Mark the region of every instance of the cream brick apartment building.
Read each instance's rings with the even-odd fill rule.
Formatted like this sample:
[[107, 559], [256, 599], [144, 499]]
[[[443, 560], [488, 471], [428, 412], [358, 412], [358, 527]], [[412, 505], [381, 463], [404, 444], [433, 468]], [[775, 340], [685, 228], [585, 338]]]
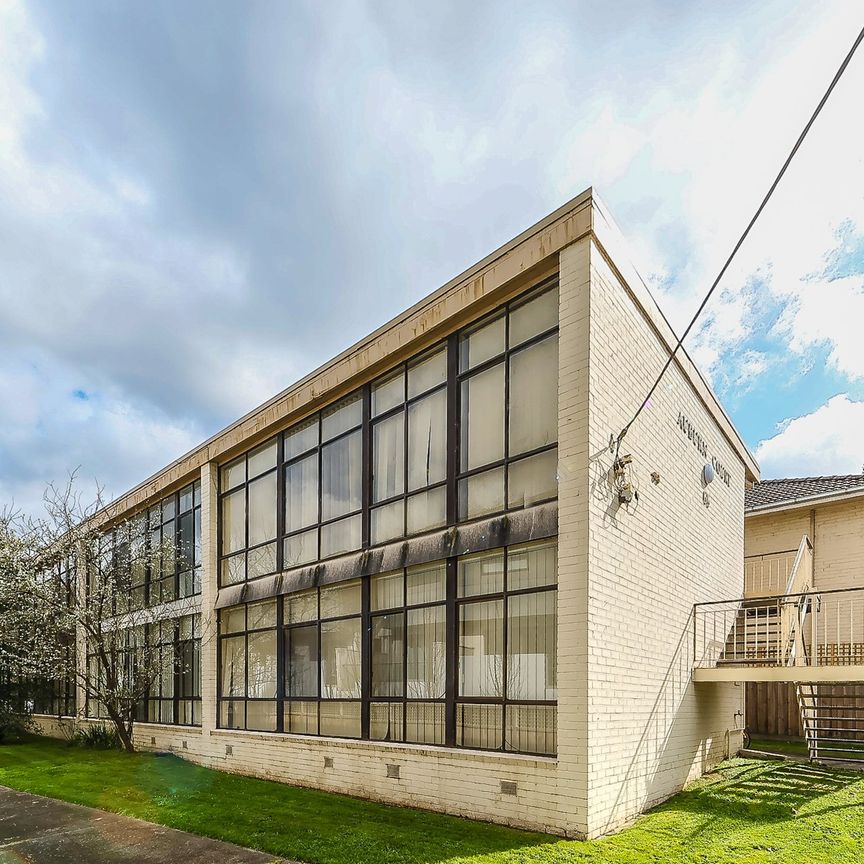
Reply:
[[724, 411], [687, 355], [681, 352], [622, 446], [617, 475], [610, 443], [641, 402], [675, 341], [670, 327], [631, 264], [603, 204], [589, 189], [384, 326], [131, 491], [104, 513], [106, 533], [119, 518], [139, 513], [142, 537], [178, 536], [188, 567], [133, 577], [133, 593], [153, 610], [152, 638], [200, 663], [200, 674], [178, 675], [153, 692], [136, 727], [136, 742], [220, 769], [578, 837], [598, 836], [622, 826], [739, 747], [744, 689], [733, 681], [694, 683], [694, 604], [740, 597], [744, 548], [743, 492], [759, 471]]

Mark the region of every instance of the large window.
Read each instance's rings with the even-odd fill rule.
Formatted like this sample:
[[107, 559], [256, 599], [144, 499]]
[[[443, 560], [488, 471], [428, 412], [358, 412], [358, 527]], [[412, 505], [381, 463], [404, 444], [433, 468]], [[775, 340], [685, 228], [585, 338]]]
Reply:
[[220, 489], [221, 585], [228, 585], [432, 531], [448, 525], [520, 509], [553, 499], [557, 496], [558, 281], [553, 279], [389, 372], [325, 410], [306, 419], [265, 444], [222, 467]]
[[222, 610], [219, 617], [219, 723], [223, 727], [548, 754], [556, 750], [556, 542], [541, 541], [397, 570]]
[[267, 600], [221, 611], [219, 618], [220, 700], [219, 722], [223, 728], [242, 728], [273, 732], [277, 727], [277, 664], [276, 653], [277, 635], [276, 600]]
[[441, 347], [400, 368], [371, 387], [372, 440], [372, 502], [370, 533], [371, 545], [442, 526], [446, 523], [447, 436], [447, 351]]
[[[145, 649], [152, 654], [154, 668], [158, 667], [159, 673], [151, 683], [140, 705], [136, 706], [137, 721], [179, 725], [201, 725], [201, 623], [199, 613], [170, 620], [159, 621], [129, 628], [120, 644], [114, 648], [110, 659], [120, 678], [134, 679], [141, 651]], [[104, 670], [91, 648], [87, 656], [88, 676], [91, 681], [104, 681]], [[103, 705], [90, 699], [87, 705], [87, 717], [106, 718], [107, 714]]]
[[531, 752], [554, 752], [556, 748], [556, 595], [557, 571], [555, 543], [550, 542], [479, 553], [459, 559], [457, 586], [458, 606], [458, 697], [455, 738], [460, 746]]
[[277, 442], [273, 440], [243, 456], [223, 468], [221, 472], [221, 539], [222, 563], [221, 584], [231, 584], [275, 572], [277, 565], [276, 545], [277, 531], [276, 497], [277, 477]]
[[122, 525], [110, 531], [102, 538], [99, 567], [89, 568], [88, 587], [93, 597], [98, 572], [105, 578], [110, 575], [118, 589], [113, 595], [113, 610], [104, 610], [105, 614], [126, 611], [128, 601], [133, 609], [140, 609], [199, 594], [201, 590], [202, 557], [201, 538], [201, 490], [199, 480], [168, 496]]
[[558, 306], [556, 290], [548, 290], [494, 314], [459, 336], [460, 440], [459, 519], [468, 519], [528, 506], [557, 496], [558, 356]]

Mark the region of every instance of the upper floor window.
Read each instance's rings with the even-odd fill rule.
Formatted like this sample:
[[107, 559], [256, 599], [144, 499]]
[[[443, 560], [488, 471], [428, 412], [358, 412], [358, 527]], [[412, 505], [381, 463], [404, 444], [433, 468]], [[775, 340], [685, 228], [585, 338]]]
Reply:
[[460, 439], [459, 519], [468, 519], [526, 506], [557, 496], [558, 363], [557, 290], [550, 289], [497, 313], [462, 334], [459, 341]]
[[554, 279], [399, 366], [341, 400], [222, 467], [220, 487], [220, 584], [229, 585], [440, 528], [456, 522], [486, 517], [553, 499], [557, 496], [558, 364], [558, 289]]
[[401, 367], [381, 381], [374, 384], [371, 391], [372, 435], [372, 466], [371, 471], [372, 499], [370, 541], [373, 545], [407, 535], [417, 534], [446, 524], [447, 434], [447, 349], [441, 347]]

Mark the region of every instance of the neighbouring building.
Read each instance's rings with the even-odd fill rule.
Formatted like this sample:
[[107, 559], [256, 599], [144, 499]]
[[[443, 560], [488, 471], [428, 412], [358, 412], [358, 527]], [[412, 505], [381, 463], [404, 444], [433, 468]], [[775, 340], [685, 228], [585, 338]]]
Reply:
[[[756, 483], [745, 495], [745, 575], [747, 596], [788, 594], [787, 588], [804, 536], [811, 549], [812, 588], [826, 625], [811, 635], [822, 663], [849, 668], [864, 664], [864, 474], [767, 480]], [[747, 684], [747, 726], [752, 735], [803, 737], [807, 731], [799, 700], [799, 685], [785, 681], [754, 681]], [[864, 686], [853, 678], [849, 681], [819, 685], [822, 714], [834, 707], [835, 720], [821, 724], [832, 750], [821, 749], [824, 757], [855, 758], [862, 754], [855, 752], [864, 741]]]
[[[694, 630], [694, 605], [741, 597], [745, 486], [759, 478], [757, 467], [708, 385], [682, 351], [616, 454], [610, 442], [638, 408], [676, 341], [667, 321], [629, 261], [604, 205], [588, 190], [311, 374], [130, 491], [102, 514], [108, 538], [115, 520], [138, 513], [138, 543], [177, 536], [187, 567], [132, 574], [132, 591], [153, 609], [148, 638], [196, 663], [189, 675], [168, 676], [151, 695], [134, 734], [140, 747], [170, 751], [215, 768], [578, 837], [593, 837], [617, 829], [741, 746], [744, 689], [735, 680], [694, 683], [694, 667], [705, 673], [704, 633]], [[70, 711], [69, 693], [52, 702], [52, 711]]]

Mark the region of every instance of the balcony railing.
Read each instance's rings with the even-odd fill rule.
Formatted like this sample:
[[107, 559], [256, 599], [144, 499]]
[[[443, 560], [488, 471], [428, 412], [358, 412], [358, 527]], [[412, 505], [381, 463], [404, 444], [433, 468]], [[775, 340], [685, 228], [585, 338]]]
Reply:
[[864, 587], [824, 591], [807, 591], [749, 600], [731, 600], [714, 603], [697, 604], [694, 608], [694, 667], [699, 668], [717, 668], [723, 666], [837, 666], [864, 665]]
[[798, 549], [764, 555], [748, 556], [744, 558], [744, 597], [748, 598], [778, 596], [784, 593], [798, 553]]

